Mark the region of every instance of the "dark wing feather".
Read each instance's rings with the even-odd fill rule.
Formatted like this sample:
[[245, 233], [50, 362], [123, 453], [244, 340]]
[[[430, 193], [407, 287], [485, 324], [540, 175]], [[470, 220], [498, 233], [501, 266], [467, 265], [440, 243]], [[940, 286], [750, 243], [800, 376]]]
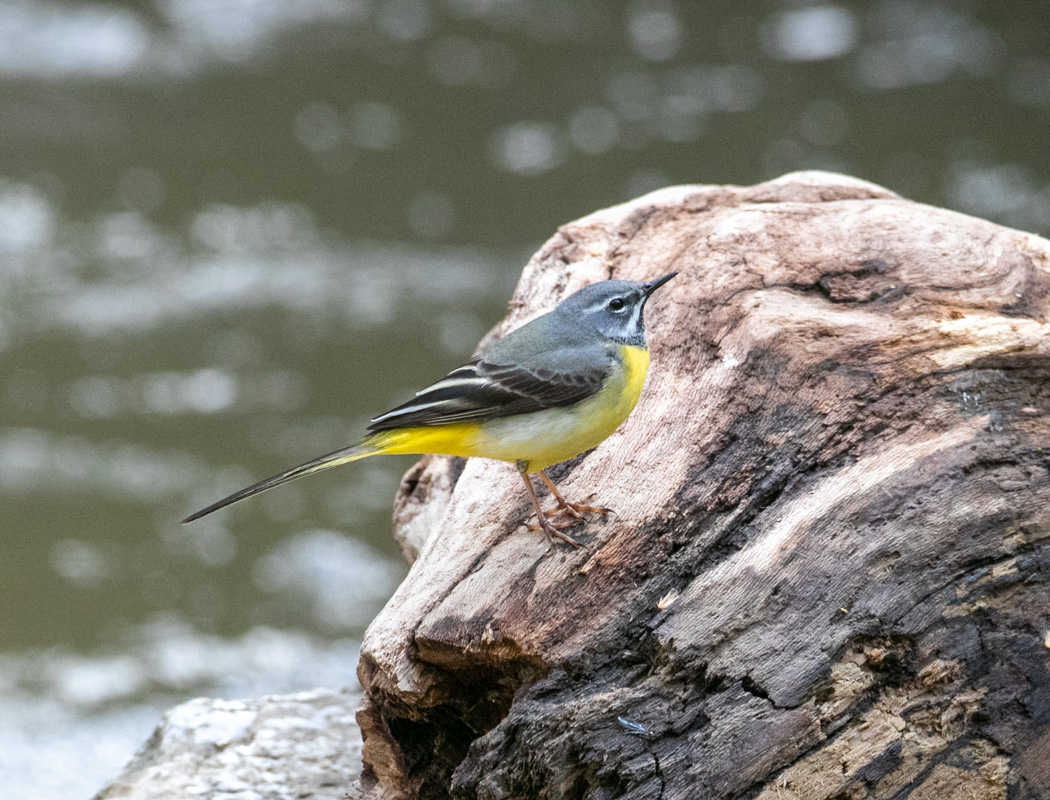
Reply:
[[368, 429], [374, 431], [413, 426], [433, 426], [473, 420], [483, 420], [574, 404], [594, 394], [600, 389], [612, 366], [612, 358], [601, 360], [601, 364], [573, 364], [571, 369], [559, 370], [547, 365], [559, 364], [558, 353], [549, 353], [544, 366], [492, 363], [484, 359], [477, 359], [449, 374], [446, 378], [421, 392], [413, 399], [374, 419]]

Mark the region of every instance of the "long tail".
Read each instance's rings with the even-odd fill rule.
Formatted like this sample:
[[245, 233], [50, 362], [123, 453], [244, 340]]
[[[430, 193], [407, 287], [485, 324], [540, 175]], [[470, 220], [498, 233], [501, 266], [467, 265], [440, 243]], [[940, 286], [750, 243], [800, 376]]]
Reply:
[[301, 477], [364, 458], [384, 452], [385, 448], [371, 437], [367, 437], [357, 445], [332, 452], [275, 475], [237, 492], [191, 515], [182, 521], [182, 525], [191, 522], [222, 508]]

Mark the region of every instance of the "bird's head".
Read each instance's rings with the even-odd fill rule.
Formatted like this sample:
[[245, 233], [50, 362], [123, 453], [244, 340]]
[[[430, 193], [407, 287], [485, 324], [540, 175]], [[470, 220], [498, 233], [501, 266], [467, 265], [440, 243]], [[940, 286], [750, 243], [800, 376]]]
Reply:
[[647, 282], [608, 280], [589, 285], [569, 296], [557, 308], [557, 313], [569, 315], [577, 322], [597, 330], [605, 337], [626, 345], [645, 346], [645, 330], [643, 312], [646, 301], [656, 290], [674, 277], [678, 273], [671, 273], [660, 278]]

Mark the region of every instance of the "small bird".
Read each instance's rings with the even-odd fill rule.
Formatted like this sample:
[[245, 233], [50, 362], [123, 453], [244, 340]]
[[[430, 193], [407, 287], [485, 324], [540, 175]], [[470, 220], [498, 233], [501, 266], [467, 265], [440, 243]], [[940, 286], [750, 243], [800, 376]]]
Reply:
[[[560, 530], [576, 523], [584, 513], [608, 514], [610, 509], [568, 502], [543, 470], [600, 444], [628, 417], [640, 397], [650, 361], [643, 315], [648, 298], [678, 273], [672, 273], [647, 283], [608, 280], [589, 285], [569, 296], [552, 310], [504, 336], [483, 354], [416, 394], [411, 400], [371, 420], [367, 433], [358, 444], [329, 453], [252, 485], [187, 517], [185, 524], [224, 507], [297, 478], [374, 455], [431, 453], [494, 459], [514, 463], [523, 479], [539, 524], [550, 544], [555, 537], [578, 548], [578, 543]], [[537, 473], [549, 489], [558, 506], [544, 513], [529, 474]]]

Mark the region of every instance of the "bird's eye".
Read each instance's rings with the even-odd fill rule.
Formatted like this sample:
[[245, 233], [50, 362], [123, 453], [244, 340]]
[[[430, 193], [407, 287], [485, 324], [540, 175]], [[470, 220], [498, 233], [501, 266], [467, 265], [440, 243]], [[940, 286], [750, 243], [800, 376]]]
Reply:
[[626, 307], [626, 303], [623, 298], [617, 297], [610, 300], [607, 307], [614, 312], [620, 312]]

